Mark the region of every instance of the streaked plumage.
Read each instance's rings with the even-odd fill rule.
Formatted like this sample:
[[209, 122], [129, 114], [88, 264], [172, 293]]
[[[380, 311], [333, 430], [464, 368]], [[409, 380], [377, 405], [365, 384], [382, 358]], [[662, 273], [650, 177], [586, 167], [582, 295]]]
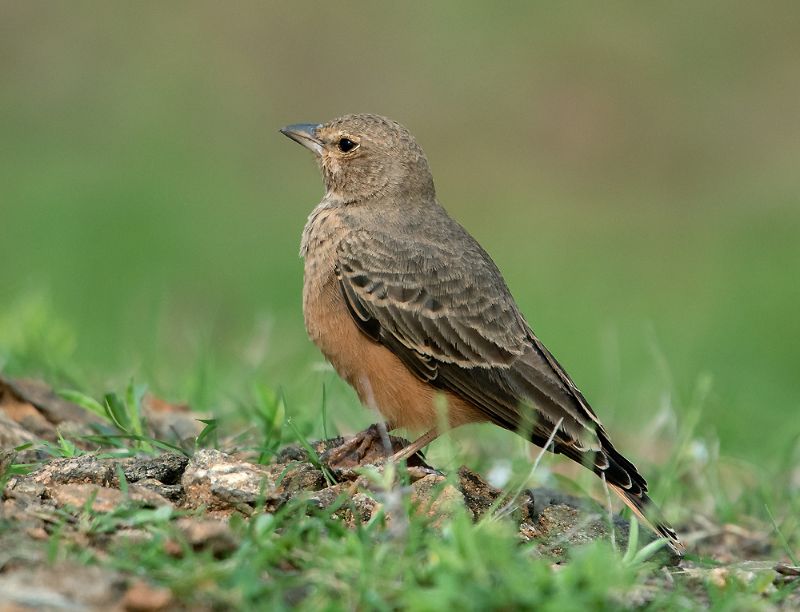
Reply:
[[363, 403], [378, 409], [393, 427], [436, 428], [436, 392], [446, 394], [451, 426], [484, 420], [522, 434], [541, 447], [553, 436], [551, 449], [595, 470], [641, 518], [648, 516], [657, 532], [668, 539], [676, 552], [682, 548], [673, 530], [662, 520], [648, 498], [646, 481], [610, 442], [608, 434], [575, 384], [531, 330], [492, 259], [469, 233], [451, 218], [436, 199], [433, 182], [425, 155], [407, 130], [393, 121], [374, 115], [349, 115], [319, 126], [289, 126], [284, 133], [316, 152], [326, 186], [326, 195], [310, 216], [303, 234], [301, 253], [305, 259], [304, 311], [308, 333], [341, 375], [356, 389]]

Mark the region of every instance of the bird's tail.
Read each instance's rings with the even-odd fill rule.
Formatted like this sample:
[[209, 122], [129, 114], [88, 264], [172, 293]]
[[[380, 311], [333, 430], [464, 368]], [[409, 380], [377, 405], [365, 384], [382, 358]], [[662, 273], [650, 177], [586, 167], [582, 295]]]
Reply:
[[616, 485], [609, 483], [607, 484], [631, 510], [638, 519], [658, 535], [666, 540], [669, 547], [677, 554], [682, 556], [685, 551], [685, 546], [681, 541], [675, 531], [662, 517], [661, 512], [647, 494], [643, 492], [637, 495]]
[[647, 483], [633, 464], [616, 450], [604, 432], [598, 432], [602, 450], [594, 455], [594, 470], [631, 510], [638, 519], [655, 533], [666, 540], [670, 548], [681, 557], [685, 551], [685, 546], [680, 540], [676, 532], [663, 517], [659, 508], [650, 498], [647, 493]]
[[[601, 448], [597, 451], [578, 450], [574, 445], [555, 442], [553, 452], [564, 454], [579, 463], [592, 469], [623, 502], [627, 505], [641, 522], [659, 536], [665, 539], [672, 550], [681, 557], [686, 549], [675, 531], [663, 517], [660, 510], [647, 494], [647, 483], [634, 465], [616, 450], [602, 429], [598, 434]], [[543, 445], [538, 439], [534, 439], [535, 443]]]

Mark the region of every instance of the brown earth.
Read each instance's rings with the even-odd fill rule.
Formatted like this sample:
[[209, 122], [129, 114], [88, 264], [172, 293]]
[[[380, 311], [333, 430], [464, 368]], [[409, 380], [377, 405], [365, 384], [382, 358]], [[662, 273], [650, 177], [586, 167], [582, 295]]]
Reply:
[[[169, 591], [133, 577], [99, 567], [47, 562], [40, 541], [50, 539], [57, 525], [61, 535], [101, 553], [115, 542], [149, 538], [147, 531], [131, 527], [96, 536], [82, 532], [78, 519], [82, 512], [108, 513], [121, 506], [200, 511], [174, 520], [187, 545], [223, 558], [239, 545], [227, 521], [233, 516], [249, 517], [260, 512], [274, 512], [290, 501], [301, 496], [311, 508], [337, 508], [334, 514], [347, 525], [368, 521], [379, 508], [386, 515], [389, 529], [402, 527], [395, 517], [392, 492], [410, 496], [414, 510], [429, 517], [435, 527], [461, 507], [477, 521], [489, 511], [508, 515], [517, 526], [520, 540], [532, 543], [540, 553], [558, 563], [564, 560], [569, 547], [612, 535], [607, 510], [593, 502], [545, 489], [524, 490], [513, 496], [489, 485], [479, 474], [463, 466], [450, 478], [427, 465], [420, 456], [408, 461], [406, 486], [378, 482], [385, 474], [386, 454], [407, 442], [392, 436], [390, 450], [377, 441], [362, 449], [363, 457], [344, 452], [348, 439], [339, 437], [312, 443], [309, 450], [295, 444], [281, 449], [269, 464], [254, 463], [245, 455], [200, 448], [189, 457], [175, 452], [115, 459], [94, 450], [71, 458], [52, 458], [37, 450], [37, 441], [57, 442], [60, 434], [74, 441], [94, 432], [103, 420], [56, 396], [45, 384], [34, 381], [10, 381], [0, 377], [0, 483], [5, 483], [0, 500], [0, 525], [7, 526], [0, 534], [0, 611], [42, 608], [153, 610], [172, 609], [177, 605]], [[701, 568], [663, 553], [658, 558], [668, 570], [664, 576], [702, 581], [753, 580], [771, 571], [775, 582], [797, 579], [798, 569], [772, 562], [735, 560], [727, 567]], [[145, 403], [146, 417], [160, 432], [171, 431], [181, 438], [197, 436], [202, 426], [191, 411], [152, 398]], [[744, 530], [709, 529], [704, 545], [708, 553], [722, 546], [742, 552], [755, 545]], [[627, 542], [628, 522], [614, 516], [614, 541], [624, 551]], [[3, 476], [12, 464], [35, 463], [38, 467], [28, 473]], [[182, 548], [175, 542], [173, 553], [179, 555]], [[372, 465], [372, 478], [363, 469]], [[31, 443], [17, 453], [11, 449]]]

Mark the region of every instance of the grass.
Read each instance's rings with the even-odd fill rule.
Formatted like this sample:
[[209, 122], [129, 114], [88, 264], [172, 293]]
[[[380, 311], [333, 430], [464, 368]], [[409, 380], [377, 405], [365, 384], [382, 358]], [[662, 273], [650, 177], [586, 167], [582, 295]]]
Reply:
[[[352, 528], [345, 527], [335, 511], [349, 499], [323, 511], [308, 505], [304, 497], [295, 498], [273, 515], [257, 510], [250, 519], [232, 518], [236, 547], [223, 554], [193, 549], [175, 523], [185, 512], [144, 509], [131, 502], [107, 513], [94, 512], [90, 506], [64, 513], [45, 544], [49, 562], [98, 564], [167, 588], [182, 606], [218, 609], [318, 609], [435, 610], [444, 608], [568, 610], [638, 608], [657, 610], [709, 608], [717, 610], [770, 609], [795, 594], [797, 585], [774, 586], [771, 578], [739, 576], [733, 569], [723, 583], [708, 574], [698, 577], [667, 576], [650, 559], [658, 543], [640, 546], [635, 521], [627, 549], [618, 552], [608, 540], [569, 550], [566, 562], [557, 564], [520, 540], [503, 511], [476, 524], [460, 509], [441, 525], [410, 510], [408, 497], [397, 493], [391, 474], [378, 475], [387, 499], [406, 508], [404, 529], [387, 524], [382, 514]], [[689, 538], [689, 558], [699, 568], [725, 567], [714, 556], [744, 561], [747, 554], [721, 535], [727, 523], [755, 533], [757, 558], [791, 561], [800, 546], [800, 496], [791, 483], [794, 455], [786, 450], [784, 463], [770, 473], [716, 454], [714, 442], [695, 430], [702, 417], [702, 381], [692, 416], [678, 420], [674, 448], [666, 461], [645, 467], [661, 502]], [[291, 404], [283, 395], [248, 377], [238, 378], [242, 396], [208, 420], [194, 447], [217, 446], [222, 439], [256, 451], [259, 461], [268, 462], [282, 445], [298, 441], [309, 449], [308, 440], [332, 425], [319, 422], [329, 409]], [[133, 454], [175, 449], [173, 441], [148, 439], [140, 408], [143, 388], [129, 381], [121, 393], [105, 393], [99, 401], [76, 390], [62, 394], [104, 418], [107, 424], [91, 441]], [[558, 462], [551, 455], [512, 452], [511, 477], [515, 489], [530, 483], [554, 483], [603, 496], [589, 472], [558, 476]], [[430, 452], [434, 464], [452, 473], [461, 462], [488, 470], [497, 456], [472, 454], [464, 439], [456, 433]], [[72, 440], [61, 438], [58, 443], [41, 446], [48, 457], [69, 457], [81, 453]], [[132, 542], [110, 537], [122, 527], [146, 534]], [[17, 373], [30, 358], [10, 352], [8, 362]], [[8, 465], [0, 481], [33, 467]], [[72, 534], [76, 531], [91, 542], [105, 542], [98, 548], [87, 547]]]
[[[206, 6], [188, 19], [175, 7], [128, 14], [87, 5], [45, 23], [28, 3], [9, 9], [4, 39], [9, 60], [0, 94], [0, 130], [11, 144], [0, 151], [3, 238], [0, 255], [0, 357], [10, 343], [38, 349], [25, 372], [47, 368], [68, 377], [62, 384], [97, 394], [135, 378], [163, 396], [181, 398], [202, 411], [231, 401], [255, 379], [283, 392], [289, 405], [309, 406], [320, 400], [322, 376], [308, 370], [317, 353], [301, 339], [299, 233], [322, 188], [312, 160], [276, 132], [285, 123], [365, 110], [392, 115], [412, 128], [429, 155], [441, 201], [492, 253], [530, 322], [606, 420], [643, 428], [664, 399], [682, 415], [700, 376], [712, 378], [700, 433], [719, 437], [724, 453], [766, 464], [800, 432], [792, 422], [800, 394], [796, 372], [800, 291], [787, 262], [798, 261], [798, 116], [792, 103], [797, 71], [796, 2], [779, 0], [771, 12], [754, 5], [579, 8], [569, 3], [524, 5], [510, 12], [473, 2], [437, 8], [376, 3], [368, 10], [302, 4], [287, 12], [271, 5], [227, 15]], [[330, 415], [353, 428], [367, 425], [341, 385], [329, 378]], [[753, 411], [758, 411], [764, 445], [751, 441]], [[328, 32], [359, 30], [360, 45]], [[231, 27], [217, 32], [222, 17]]]
[[[581, 6], [566, 2], [496, 9], [485, 3], [330, 5], [294, 3], [290, 10], [267, 4], [231, 12], [201, 2], [190, 17], [177, 6], [119, 12], [94, 3], [58, 9], [45, 21], [32, 3], [9, 4], [4, 16], [0, 130], [9, 144], [0, 153], [0, 372], [43, 379], [106, 421], [91, 443], [120, 454], [182, 452], [232, 443], [266, 462], [284, 445], [356, 431], [375, 421], [305, 339], [300, 306], [302, 267], [295, 253], [303, 221], [322, 191], [312, 161], [275, 132], [282, 125], [357, 111], [383, 112], [408, 125], [421, 141], [432, 164], [441, 201], [492, 253], [531, 325], [573, 376], [614, 437], [646, 475], [655, 499], [686, 536], [698, 538], [694, 562], [707, 569], [744, 555], [795, 561], [800, 552], [799, 287], [794, 262], [800, 261], [796, 84], [798, 71], [797, 2], [779, 0], [768, 10], [755, 3]], [[677, 577], [671, 589], [640, 550], [614, 551], [605, 543], [570, 552], [570, 562], [555, 569], [518, 543], [504, 519], [475, 526], [458, 514], [442, 531], [414, 518], [402, 539], [379, 521], [350, 530], [298, 501], [278, 512], [234, 524], [239, 546], [223, 558], [191, 549], [170, 518], [127, 505], [105, 517], [83, 509], [80, 522], [95, 539], [116, 525], [140, 525], [152, 539], [108, 547], [101, 558], [55, 529], [46, 544], [51, 559], [107, 565], [169, 587], [186, 606], [368, 609], [501, 608], [618, 609], [657, 588], [650, 609], [757, 609], [786, 597], [793, 585], [770, 588], [756, 581]], [[468, 426], [431, 445], [431, 463], [452, 474], [462, 462], [484, 474], [500, 474], [512, 491], [534, 482], [605, 500], [596, 479], [496, 428]], [[185, 445], [148, 436], [140, 413], [142, 385], [168, 400], [187, 402], [204, 421], [203, 432]], [[85, 452], [67, 435], [37, 449], [43, 459]], [[0, 481], [29, 470], [4, 449]]]
[[771, 581], [732, 581], [724, 586], [708, 583], [676, 586], [647, 598], [646, 593], [661, 573], [646, 561], [648, 550], [630, 550], [622, 556], [603, 541], [570, 552], [569, 562], [556, 566], [535, 554], [531, 547], [521, 544], [507, 522], [484, 522], [476, 525], [460, 511], [441, 528], [433, 528], [422, 518], [411, 519], [407, 531], [399, 537], [388, 531], [380, 518], [348, 530], [330, 511], [321, 512], [308, 508], [300, 498], [274, 514], [258, 514], [248, 521], [232, 521], [238, 544], [233, 552], [219, 559], [210, 552], [195, 552], [174, 526], [171, 513], [123, 507], [109, 514], [94, 514], [87, 507], [78, 520], [81, 532], [91, 537], [109, 533], [121, 527], [143, 529], [150, 537], [144, 541], [115, 544], [100, 558], [87, 553], [85, 548], [62, 539], [58, 528], [50, 538], [50, 560], [101, 564], [169, 588], [183, 605], [227, 609], [316, 609], [436, 610], [457, 606], [464, 609], [614, 610], [636, 606], [637, 601], [649, 601], [647, 609], [693, 609], [709, 603], [712, 610], [758, 609], [789, 595], [790, 590], [771, 591]]
[[[554, 571], [549, 560], [532, 556], [532, 548], [521, 545], [507, 522], [482, 522], [476, 527], [464, 512], [459, 512], [442, 528], [433, 528], [425, 518], [416, 517], [401, 536], [385, 527], [382, 516], [348, 530], [333, 514], [335, 507], [322, 512], [307, 507], [299, 498], [274, 514], [258, 514], [248, 521], [234, 519], [232, 523], [239, 544], [235, 551], [221, 559], [208, 552], [196, 553], [172, 524], [172, 512], [122, 507], [110, 513], [93, 513], [90, 501], [76, 519], [79, 533], [95, 538], [124, 527], [145, 530], [150, 538], [130, 545], [118, 544], [100, 558], [91, 555], [86, 548], [61, 539], [62, 530], [56, 527], [48, 545], [50, 561], [66, 560], [100, 564], [146, 578], [171, 589], [184, 605], [244, 609], [255, 607], [317, 609], [395, 609], [434, 610], [456, 605], [467, 609], [500, 609], [525, 607], [541, 609], [616, 609], [638, 578], [649, 571], [647, 564], [626, 553], [622, 558], [603, 542], [574, 552], [570, 562]], [[65, 512], [65, 521], [73, 519]]]

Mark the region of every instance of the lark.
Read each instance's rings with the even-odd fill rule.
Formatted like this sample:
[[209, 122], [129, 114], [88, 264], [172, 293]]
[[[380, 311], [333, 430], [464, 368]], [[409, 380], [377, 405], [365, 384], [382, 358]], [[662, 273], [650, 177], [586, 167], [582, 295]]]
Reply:
[[339, 374], [354, 388], [363, 404], [380, 412], [388, 429], [403, 428], [426, 432], [392, 458], [397, 460], [409, 457], [440, 435], [440, 406], [446, 406], [446, 421], [451, 429], [468, 423], [489, 422], [525, 436], [532, 443], [592, 469], [638, 516], [680, 554], [684, 546], [647, 495], [647, 483], [636, 467], [613, 446], [609, 434], [571, 378], [534, 333], [516, 303], [494, 261], [478, 243], [438, 202], [427, 158], [413, 136], [398, 123], [379, 115], [353, 114], [321, 124], [295, 124], [280, 131], [313, 152], [322, 172], [326, 194], [310, 214], [302, 236], [301, 251], [304, 261], [303, 309], [307, 333]]

